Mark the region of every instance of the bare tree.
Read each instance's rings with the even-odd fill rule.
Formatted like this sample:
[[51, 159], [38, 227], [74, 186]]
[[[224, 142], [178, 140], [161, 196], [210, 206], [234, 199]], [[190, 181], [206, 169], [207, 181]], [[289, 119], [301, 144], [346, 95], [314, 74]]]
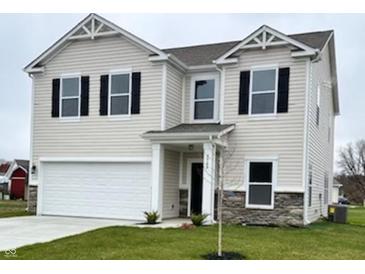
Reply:
[[224, 189], [224, 183], [227, 178], [227, 174], [231, 173], [238, 167], [238, 163], [234, 161], [230, 162], [234, 154], [235, 150], [235, 146], [231, 145], [229, 150], [227, 147], [220, 147], [219, 154], [220, 154], [219, 161], [218, 184], [218, 193], [217, 197], [218, 201], [217, 206], [218, 231], [218, 250], [217, 254], [220, 258], [222, 256], [223, 242], [223, 211]]
[[355, 202], [361, 202], [360, 197], [365, 200], [365, 140], [361, 139], [355, 143], [350, 143], [340, 149], [339, 156], [338, 165], [340, 169], [341, 177], [338, 177], [343, 184], [349, 184], [350, 187], [346, 187], [345, 189], [351, 189], [358, 192], [355, 196], [360, 198]]

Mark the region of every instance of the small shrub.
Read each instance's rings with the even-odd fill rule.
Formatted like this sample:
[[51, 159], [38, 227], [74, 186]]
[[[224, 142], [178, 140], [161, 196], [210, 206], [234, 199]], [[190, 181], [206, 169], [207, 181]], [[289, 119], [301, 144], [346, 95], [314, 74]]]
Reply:
[[156, 224], [158, 219], [159, 219], [160, 216], [157, 211], [153, 211], [149, 212], [144, 212], [144, 213], [146, 220], [147, 224]]
[[195, 226], [199, 226], [203, 225], [204, 221], [207, 217], [207, 215], [205, 214], [192, 214], [191, 219], [192, 222]]

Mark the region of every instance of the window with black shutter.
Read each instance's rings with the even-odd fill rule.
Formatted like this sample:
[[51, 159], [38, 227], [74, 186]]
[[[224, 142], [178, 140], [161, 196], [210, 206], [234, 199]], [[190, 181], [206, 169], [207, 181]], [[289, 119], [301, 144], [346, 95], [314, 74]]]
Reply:
[[60, 99], [60, 111], [61, 117], [80, 117], [80, 107], [81, 85], [81, 76], [65, 76], [61, 78]]

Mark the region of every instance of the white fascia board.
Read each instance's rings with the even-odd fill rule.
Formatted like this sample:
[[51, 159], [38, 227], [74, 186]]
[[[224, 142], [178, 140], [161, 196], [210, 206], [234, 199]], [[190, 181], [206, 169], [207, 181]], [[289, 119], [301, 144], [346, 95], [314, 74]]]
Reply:
[[39, 162], [149, 162], [151, 161], [151, 157], [139, 157], [135, 156], [127, 157], [99, 157], [95, 156], [97, 157], [41, 157], [39, 158]]
[[250, 41], [255, 37], [265, 31], [301, 49], [305, 51], [307, 53], [305, 54], [315, 55], [317, 51], [317, 50], [310, 47], [298, 41], [293, 39], [286, 35], [268, 26], [264, 25], [245, 38], [238, 44], [218, 58], [216, 59], [215, 63], [220, 64], [221, 64], [232, 54], [239, 50]]
[[73, 28], [58, 40], [50, 47], [34, 60], [26, 66], [23, 70], [28, 73], [32, 73], [31, 72], [34, 66], [43, 60], [47, 57], [53, 54], [55, 50], [56, 50], [69, 40], [68, 39], [88, 22], [93, 19], [96, 19], [105, 25], [114, 30], [118, 33], [122, 35], [129, 40], [141, 46], [147, 50], [157, 54], [160, 56], [166, 56], [166, 53], [165, 53], [156, 47], [152, 45], [140, 38], [121, 28], [113, 23], [98, 15], [93, 13], [91, 13], [86, 17], [82, 20]]
[[225, 59], [214, 60], [213, 63], [215, 63], [217, 65], [234, 64], [238, 63], [238, 58], [227, 58]]
[[149, 57], [149, 61], [154, 62], [162, 62], [167, 61], [169, 62], [180, 70], [181, 70], [184, 72], [188, 70], [189, 68], [186, 64], [181, 61], [175, 56], [171, 54], [165, 54], [164, 56], [154, 55], [156, 56], [151, 56]]

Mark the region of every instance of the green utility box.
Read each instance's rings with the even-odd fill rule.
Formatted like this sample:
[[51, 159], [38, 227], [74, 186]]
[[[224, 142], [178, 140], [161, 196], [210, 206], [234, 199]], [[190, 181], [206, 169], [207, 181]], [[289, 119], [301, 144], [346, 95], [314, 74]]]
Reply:
[[344, 224], [347, 223], [347, 213], [348, 209], [347, 206], [343, 205], [329, 205], [328, 208], [328, 220], [332, 222]]

